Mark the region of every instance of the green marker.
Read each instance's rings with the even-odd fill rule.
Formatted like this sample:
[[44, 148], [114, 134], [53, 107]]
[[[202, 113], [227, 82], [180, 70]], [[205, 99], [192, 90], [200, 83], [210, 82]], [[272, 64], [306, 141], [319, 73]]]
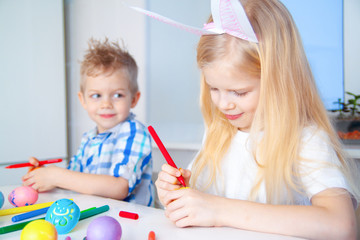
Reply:
[[[0, 227], [0, 235], [16, 231], [21, 230], [29, 223], [36, 220], [44, 219], [46, 218], [39, 218], [37, 219], [36, 219], [24, 222], [11, 225], [2, 227]], [[108, 205], [104, 205], [104, 206], [98, 208], [94, 207], [81, 211], [80, 220], [99, 214], [109, 210], [109, 206]]]
[[82, 220], [93, 216], [96, 215], [100, 214], [109, 210], [109, 206], [107, 205], [105, 205], [94, 209], [90, 209], [85, 212], [82, 212], [80, 216], [80, 219], [78, 220]]

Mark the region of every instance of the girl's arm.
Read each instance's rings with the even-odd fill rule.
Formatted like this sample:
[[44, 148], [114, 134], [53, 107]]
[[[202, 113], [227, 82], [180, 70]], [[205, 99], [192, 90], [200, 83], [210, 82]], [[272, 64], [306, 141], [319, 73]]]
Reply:
[[356, 239], [356, 222], [354, 210], [351, 198], [349, 194], [346, 190], [338, 188], [332, 188], [319, 193], [312, 197], [312, 206], [288, 205], [272, 205], [224, 198], [207, 194], [191, 189], [183, 189], [176, 191], [169, 191], [162, 201], [169, 203], [166, 209], [166, 214], [178, 227], [195, 226], [226, 226], [255, 231], [295, 236], [310, 239]]
[[127, 197], [128, 191], [128, 181], [121, 177], [116, 177], [108, 175], [92, 174], [73, 171], [55, 166], [48, 166], [35, 169], [23, 176], [23, 184], [26, 185], [31, 186], [40, 192], [47, 191], [57, 187], [63, 188], [85, 194], [97, 195], [99, 196], [122, 200]]

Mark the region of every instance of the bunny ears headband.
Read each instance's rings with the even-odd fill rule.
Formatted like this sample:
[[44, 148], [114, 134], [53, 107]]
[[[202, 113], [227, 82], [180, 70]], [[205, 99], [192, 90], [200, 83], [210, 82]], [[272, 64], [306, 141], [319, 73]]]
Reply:
[[258, 41], [256, 36], [244, 10], [239, 0], [211, 0], [211, 11], [213, 19], [213, 22], [206, 24], [201, 28], [194, 27], [180, 23], [155, 13], [136, 7], [130, 6], [130, 8], [143, 13], [155, 19], [182, 29], [198, 35], [202, 35], [221, 34], [225, 33], [233, 36], [239, 38], [249, 41], [257, 43]]

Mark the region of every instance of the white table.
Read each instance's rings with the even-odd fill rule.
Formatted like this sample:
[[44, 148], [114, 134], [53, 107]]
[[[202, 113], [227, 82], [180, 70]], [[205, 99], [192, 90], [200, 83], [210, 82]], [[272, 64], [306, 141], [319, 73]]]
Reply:
[[[178, 228], [169, 220], [165, 216], [163, 210], [143, 206], [101, 197], [86, 195], [60, 189], [57, 189], [50, 192], [39, 194], [39, 200], [35, 203], [41, 203], [55, 201], [64, 198], [71, 198], [82, 210], [93, 207], [99, 207], [105, 205], [109, 205], [110, 209], [109, 211], [80, 221], [70, 233], [58, 236], [58, 240], [64, 240], [68, 235], [73, 240], [82, 240], [86, 235], [87, 228], [90, 222], [97, 217], [106, 215], [117, 219], [121, 226], [123, 232], [121, 240], [147, 240], [149, 231], [154, 231], [156, 235], [156, 240], [183, 240], [200, 239], [215, 240], [224, 239], [222, 240], [240, 239], [244, 240], [248, 239], [265, 240], [291, 240], [300, 239], [293, 237], [247, 231], [232, 228], [218, 227], [212, 227], [208, 228], [202, 227], [198, 227]], [[13, 207], [7, 200], [7, 196], [16, 186], [12, 186], [0, 186], [0, 190], [6, 199], [2, 209], [12, 208]], [[120, 210], [139, 213], [139, 220], [126, 219], [118, 216]], [[20, 239], [21, 231], [14, 232], [0, 235], [0, 239], [15, 240]], [[0, 216], [0, 227], [6, 226], [12, 224], [11, 219], [13, 215]], [[45, 215], [34, 218], [44, 217]]]

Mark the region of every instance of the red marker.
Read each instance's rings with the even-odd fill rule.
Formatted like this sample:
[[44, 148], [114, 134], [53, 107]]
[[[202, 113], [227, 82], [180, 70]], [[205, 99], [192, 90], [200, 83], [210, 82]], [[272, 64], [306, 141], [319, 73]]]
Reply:
[[148, 240], [155, 240], [156, 239], [155, 232], [154, 231], [150, 231], [148, 235]]
[[[27, 163], [23, 163], [15, 164], [7, 166], [5, 167], [8, 168], [17, 168], [26, 167], [30, 167], [35, 166], [28, 162]], [[39, 161], [39, 166], [43, 166], [42, 165], [55, 163], [62, 162], [62, 159], [49, 159], [51, 160], [47, 160]]]
[[[148, 129], [153, 138], [158, 146], [165, 159], [169, 165], [175, 168], [177, 168], [176, 164], [175, 164], [170, 155], [163, 144], [152, 126], [148, 126]], [[185, 187], [186, 187], [186, 185], [183, 177], [181, 176], [177, 177], [177, 178], [181, 184]]]
[[137, 213], [133, 213], [124, 211], [120, 211], [119, 214], [120, 217], [127, 218], [135, 220], [137, 220], [139, 217]]

